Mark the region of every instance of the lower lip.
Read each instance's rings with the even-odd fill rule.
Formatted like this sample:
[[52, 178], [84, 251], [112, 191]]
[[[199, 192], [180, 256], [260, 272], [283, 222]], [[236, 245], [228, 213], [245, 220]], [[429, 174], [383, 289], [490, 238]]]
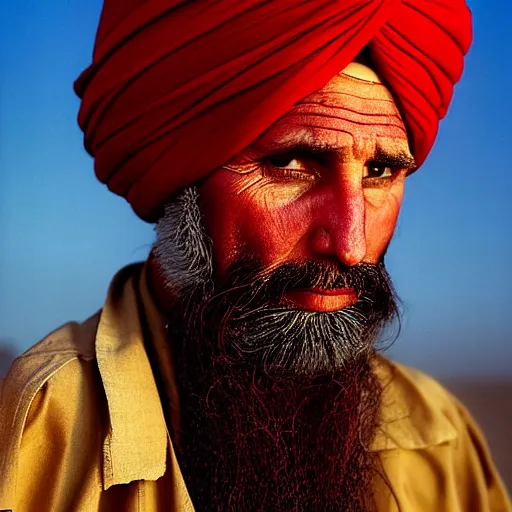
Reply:
[[358, 299], [357, 295], [353, 289], [348, 289], [324, 290], [300, 290], [289, 292], [284, 296], [286, 300], [303, 309], [314, 311], [328, 312], [335, 311], [348, 307], [356, 303]]

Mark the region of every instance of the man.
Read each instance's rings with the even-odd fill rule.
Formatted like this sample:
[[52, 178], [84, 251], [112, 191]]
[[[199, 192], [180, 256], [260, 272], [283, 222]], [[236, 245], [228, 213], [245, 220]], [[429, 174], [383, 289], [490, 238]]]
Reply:
[[128, 200], [140, 217], [156, 223], [157, 239], [147, 263], [124, 268], [113, 280], [104, 308], [85, 322], [65, 324], [15, 362], [1, 390], [0, 508], [22, 511], [36, 510], [359, 511], [503, 511], [512, 509], [477, 426], [463, 407], [431, 378], [385, 359], [376, 352], [386, 329], [398, 315], [393, 288], [383, 262], [399, 213], [406, 177], [424, 161], [434, 140], [439, 119], [445, 114], [471, 38], [469, 13], [463, 1], [326, 1], [132, 1], [106, 0], [101, 18], [92, 65], [75, 86], [83, 101], [79, 120], [99, 178]]

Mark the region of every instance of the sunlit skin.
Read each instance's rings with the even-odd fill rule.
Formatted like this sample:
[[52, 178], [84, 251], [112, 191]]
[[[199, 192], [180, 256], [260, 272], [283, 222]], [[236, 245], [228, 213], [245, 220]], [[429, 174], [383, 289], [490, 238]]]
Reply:
[[[344, 72], [332, 79], [325, 87], [304, 99], [254, 143], [225, 166], [212, 173], [200, 186], [200, 203], [208, 235], [212, 238], [217, 278], [223, 278], [229, 266], [247, 254], [255, 257], [269, 270], [285, 263], [312, 260], [324, 260], [350, 266], [363, 262], [377, 263], [392, 237], [403, 198], [405, 176], [415, 165], [409, 146], [406, 130], [397, 107], [391, 95], [372, 70], [360, 64], [351, 64]], [[310, 290], [291, 292], [285, 299], [295, 306], [316, 311], [331, 311], [348, 306], [358, 300], [353, 290]]]

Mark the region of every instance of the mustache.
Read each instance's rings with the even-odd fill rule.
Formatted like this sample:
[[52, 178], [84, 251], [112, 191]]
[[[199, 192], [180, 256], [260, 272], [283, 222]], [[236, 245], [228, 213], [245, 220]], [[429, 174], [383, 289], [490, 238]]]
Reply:
[[361, 300], [382, 300], [396, 295], [382, 260], [375, 264], [369, 263], [361, 263], [350, 267], [332, 262], [311, 261], [295, 262], [288, 262], [277, 267], [264, 269], [257, 261], [246, 258], [229, 267], [224, 280], [215, 287], [216, 291], [209, 300], [214, 301], [221, 299], [223, 295], [238, 295], [246, 307], [254, 301], [256, 302], [280, 300], [285, 293], [292, 291], [315, 288], [330, 290], [352, 288]]
[[[244, 260], [229, 269], [223, 282], [216, 285], [214, 293], [193, 316], [198, 320], [202, 337], [214, 341], [209, 348], [213, 359], [218, 358], [214, 354], [225, 356], [234, 363], [247, 363], [262, 370], [266, 375], [284, 377], [328, 375], [372, 353], [385, 326], [395, 319], [399, 319], [399, 313], [391, 280], [382, 262], [375, 264], [363, 263], [350, 267], [313, 261], [287, 263], [275, 268], [263, 268], [256, 260]], [[353, 305], [339, 310], [322, 312], [302, 310], [281, 302], [282, 295], [291, 290], [314, 287], [328, 289], [353, 288], [359, 298]], [[391, 339], [381, 340], [385, 344]]]

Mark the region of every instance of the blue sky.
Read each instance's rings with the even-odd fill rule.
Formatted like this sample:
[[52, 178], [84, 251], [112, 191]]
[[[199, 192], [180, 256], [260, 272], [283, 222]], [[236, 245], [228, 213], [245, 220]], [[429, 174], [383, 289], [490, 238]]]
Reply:
[[[111, 276], [125, 264], [145, 258], [154, 239], [152, 227], [138, 220], [124, 201], [110, 194], [94, 177], [91, 158], [85, 153], [76, 120], [78, 101], [72, 90], [72, 82], [90, 60], [101, 0], [48, 0], [44, 2], [9, 0], [0, 5], [0, 339], [9, 339], [20, 352], [65, 321], [84, 319], [101, 307]], [[512, 376], [512, 273], [510, 263], [512, 248], [512, 167], [510, 158], [512, 101], [510, 97], [512, 48], [509, 34], [512, 2], [474, 0], [475, 43], [467, 60], [463, 81], [457, 86], [451, 111], [441, 125], [440, 135], [425, 166], [408, 180], [405, 200], [395, 237], [386, 262], [405, 307], [402, 334], [390, 352], [395, 358], [439, 376]]]

